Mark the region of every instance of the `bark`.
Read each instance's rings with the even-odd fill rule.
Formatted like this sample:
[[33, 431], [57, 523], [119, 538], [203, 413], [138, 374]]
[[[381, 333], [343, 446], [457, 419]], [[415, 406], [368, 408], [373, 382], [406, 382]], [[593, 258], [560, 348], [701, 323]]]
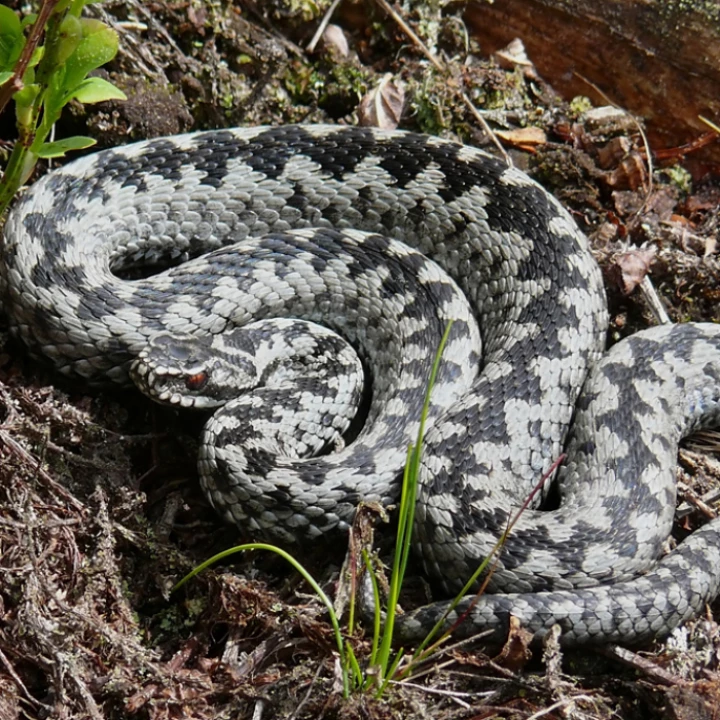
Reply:
[[[466, 7], [465, 20], [487, 54], [499, 49], [516, 37], [520, 38], [541, 75], [565, 95], [587, 95], [599, 104], [608, 104], [583, 78], [598, 86], [614, 103], [644, 118], [653, 150], [675, 147], [696, 140], [710, 129], [697, 116], [702, 115], [720, 126], [720, 2], [716, 0], [496, 0], [492, 3], [477, 0]], [[720, 170], [720, 142], [716, 139], [703, 148], [688, 155], [696, 172]]]

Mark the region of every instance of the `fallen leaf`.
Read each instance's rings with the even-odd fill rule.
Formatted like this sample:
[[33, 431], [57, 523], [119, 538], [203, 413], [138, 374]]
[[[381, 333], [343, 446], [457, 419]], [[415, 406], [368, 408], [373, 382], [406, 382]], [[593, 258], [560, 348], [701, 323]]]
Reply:
[[513, 146], [524, 150], [531, 151], [537, 146], [547, 144], [547, 138], [546, 134], [541, 128], [533, 127], [527, 127], [506, 131], [496, 131], [495, 134], [507, 143]]
[[510, 619], [508, 635], [506, 642], [498, 655], [493, 658], [493, 662], [512, 671], [518, 671], [522, 669], [532, 657], [532, 653], [530, 649], [530, 644], [533, 638], [533, 634], [521, 626], [519, 619], [511, 615]]
[[605, 170], [615, 166], [632, 152], [634, 146], [627, 137], [622, 136], [614, 138], [598, 149], [598, 165]]
[[395, 82], [391, 74], [386, 74], [381, 80], [379, 84], [362, 98], [358, 107], [358, 117], [360, 126], [373, 127], [384, 129], [394, 129], [398, 126], [402, 113], [405, 95], [403, 86], [399, 82]]
[[532, 62], [528, 58], [524, 44], [521, 39], [517, 38], [513, 40], [504, 48], [495, 52], [494, 56], [502, 68], [510, 70], [517, 66], [522, 67], [525, 77], [535, 80], [538, 76], [535, 68]]
[[645, 190], [647, 187], [648, 176], [646, 164], [638, 152], [633, 152], [620, 161], [617, 167], [612, 172], [605, 174], [605, 179], [608, 185], [614, 189], [627, 189], [635, 191], [641, 189]]
[[654, 259], [656, 251], [654, 247], [646, 247], [618, 254], [614, 257], [609, 272], [610, 277], [618, 286], [623, 294], [629, 295], [645, 278]]

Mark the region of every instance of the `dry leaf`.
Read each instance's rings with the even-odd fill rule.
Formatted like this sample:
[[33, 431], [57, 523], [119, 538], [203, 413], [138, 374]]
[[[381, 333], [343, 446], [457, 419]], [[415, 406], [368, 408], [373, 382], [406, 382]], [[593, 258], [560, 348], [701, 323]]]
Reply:
[[507, 640], [499, 654], [492, 660], [496, 663], [512, 671], [518, 671], [522, 669], [532, 657], [532, 653], [530, 649], [530, 644], [533, 638], [533, 634], [521, 626], [519, 619], [511, 615]]
[[517, 66], [522, 67], [524, 75], [532, 80], [538, 77], [534, 66], [528, 57], [523, 43], [521, 39], [517, 38], [512, 41], [504, 48], [494, 53], [499, 65], [505, 69], [512, 69]]
[[[334, 608], [337, 615], [342, 616], [353, 595], [361, 594], [361, 604], [365, 604], [362, 597], [363, 589], [363, 579], [366, 571], [363, 553], [367, 552], [372, 558], [373, 554], [375, 525], [379, 522], [389, 522], [389, 517], [386, 510], [379, 502], [361, 502], [358, 506], [349, 535], [347, 552], [340, 573], [335, 593]], [[386, 584], [382, 571], [375, 565], [376, 578], [383, 589]]]
[[619, 226], [617, 222], [606, 221], [599, 225], [592, 235], [593, 247], [597, 247], [599, 249], [607, 249], [608, 245], [618, 237], [619, 233]]
[[645, 161], [637, 152], [633, 152], [622, 160], [613, 171], [605, 175], [605, 180], [609, 186], [615, 189], [627, 189], [635, 191], [647, 188], [648, 175]]
[[404, 104], [404, 89], [401, 83], [394, 81], [391, 74], [386, 74], [375, 88], [365, 95], [360, 102], [358, 109], [359, 125], [384, 129], [396, 129], [401, 117]]
[[536, 146], [546, 144], [547, 140], [547, 136], [541, 128], [533, 127], [527, 127], [506, 131], [496, 131], [495, 134], [501, 139], [510, 145], [528, 151], [533, 151]]
[[627, 137], [622, 136], [614, 138], [609, 141], [602, 147], [598, 148], [598, 165], [604, 169], [608, 169], [616, 165], [633, 151], [633, 145]]
[[647, 274], [652, 263], [656, 252], [654, 247], [645, 247], [619, 254], [614, 257], [609, 273], [620, 289], [625, 295], [629, 294], [641, 283]]

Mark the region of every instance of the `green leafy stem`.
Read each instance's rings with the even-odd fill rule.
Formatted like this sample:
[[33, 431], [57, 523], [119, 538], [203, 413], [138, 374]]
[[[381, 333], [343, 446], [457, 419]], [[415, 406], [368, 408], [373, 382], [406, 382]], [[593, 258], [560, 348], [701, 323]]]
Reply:
[[50, 134], [64, 107], [73, 100], [83, 103], [95, 103], [115, 99], [125, 100], [125, 95], [111, 83], [99, 77], [88, 77], [89, 73], [113, 59], [117, 53], [119, 42], [116, 32], [100, 20], [81, 17], [82, 10], [91, 0], [44, 0], [37, 15], [29, 15], [21, 19], [9, 8], [0, 5], [0, 112], [14, 99], [18, 134], [0, 183], [0, 215], [4, 212], [20, 186], [26, 182], [40, 158], [62, 157], [67, 151], [87, 148], [96, 142], [90, 137], [76, 136], [49, 142]]

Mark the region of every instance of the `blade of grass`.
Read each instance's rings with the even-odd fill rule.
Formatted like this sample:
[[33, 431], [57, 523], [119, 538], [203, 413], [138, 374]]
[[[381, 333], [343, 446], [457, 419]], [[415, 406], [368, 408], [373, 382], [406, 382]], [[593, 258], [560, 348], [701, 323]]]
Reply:
[[373, 594], [373, 606], [374, 610], [373, 617], [373, 627], [372, 644], [370, 658], [370, 665], [374, 667], [377, 663], [377, 655], [381, 629], [380, 593], [376, 574], [369, 555], [367, 551], [363, 549], [363, 558], [365, 563], [365, 567], [371, 581]]
[[[305, 580], [317, 595], [328, 610], [343, 668], [343, 693], [345, 697], [349, 696], [349, 686], [347, 674], [348, 659], [344, 640], [340, 629], [339, 622], [332, 603], [319, 585], [312, 576], [297, 559], [277, 546], [264, 543], [248, 543], [231, 548], [215, 555], [195, 568], [178, 582], [173, 588], [173, 593], [191, 579], [215, 563], [234, 554], [245, 551], [262, 550], [273, 552], [287, 561]], [[362, 674], [353, 653], [350, 662], [354, 660], [358, 673]]]
[[380, 677], [384, 679], [388, 677], [388, 667], [390, 658], [397, 604], [409, 557], [412, 537], [419, 470], [422, 457], [422, 446], [431, 399], [431, 394], [439, 369], [443, 352], [451, 331], [452, 321], [447, 325], [435, 356], [427, 386], [419, 424], [416, 444], [409, 446], [403, 479], [395, 553], [393, 564], [385, 623], [382, 640], [378, 654], [378, 662], [380, 669]]
[[[499, 560], [499, 553], [504, 546], [513, 528], [532, 501], [545, 485], [546, 481], [555, 471], [565, 458], [564, 454], [556, 459], [525, 499], [522, 505], [508, 523], [503, 533], [486, 557], [453, 600], [441, 617], [416, 650], [413, 656], [413, 661], [421, 661], [425, 659], [441, 645], [464, 620], [478, 601], [485, 591]], [[429, 645], [432, 639], [440, 630], [448, 616], [466, 596], [479, 577], [488, 567], [492, 560], [493, 564], [481, 585], [475, 593], [475, 597], [468, 607], [450, 628], [443, 633], [437, 641]]]

